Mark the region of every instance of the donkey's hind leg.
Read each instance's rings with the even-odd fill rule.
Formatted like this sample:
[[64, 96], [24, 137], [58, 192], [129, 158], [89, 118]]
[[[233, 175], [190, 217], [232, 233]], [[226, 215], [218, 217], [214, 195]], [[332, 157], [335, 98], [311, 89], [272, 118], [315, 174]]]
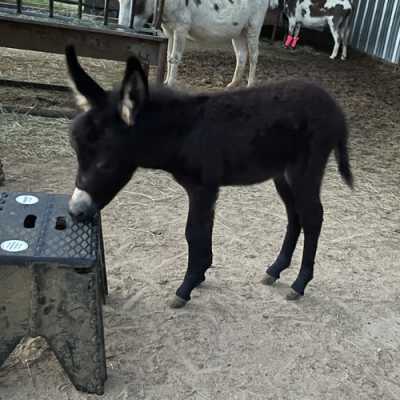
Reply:
[[300, 270], [298, 275], [292, 286], [293, 291], [287, 295], [287, 300], [295, 300], [302, 296], [308, 283], [313, 279], [314, 264], [323, 218], [323, 208], [318, 195], [315, 197], [310, 197], [301, 202], [299, 209], [300, 220], [304, 233], [304, 244], [302, 260]]
[[276, 260], [267, 270], [263, 282], [268, 285], [271, 285], [280, 278], [280, 273], [289, 267], [291, 262], [294, 251], [301, 231], [301, 227], [298, 214], [295, 207], [294, 196], [291, 187], [284, 177], [274, 178], [274, 181], [277, 191], [284, 203], [286, 210], [288, 221], [287, 229], [286, 232], [282, 247]]
[[334, 23], [333, 19], [328, 19], [328, 23], [332, 36], [334, 40], [334, 45], [332, 53], [330, 57], [330, 59], [335, 59], [337, 56], [340, 48], [341, 40], [342, 39], [339, 33], [339, 24], [338, 22]]
[[345, 20], [343, 23], [343, 27], [341, 28], [342, 44], [342, 51], [341, 60], [343, 60], [343, 61], [347, 59], [347, 56], [348, 44], [351, 32], [351, 24], [352, 18], [351, 13]]
[[266, 10], [262, 13], [260, 9], [260, 13], [256, 13], [250, 18], [249, 25], [247, 31], [247, 44], [249, 55], [249, 68], [248, 87], [254, 86], [256, 82], [256, 71], [259, 55], [259, 46], [260, 36], [264, 21]]
[[284, 42], [284, 46], [287, 50], [288, 49], [290, 48], [295, 35], [298, 24], [295, 16], [292, 16], [288, 17], [289, 26], [288, 27], [288, 35], [285, 37]]
[[306, 172], [297, 177], [293, 189], [295, 205], [304, 234], [304, 243], [302, 259], [300, 270], [298, 275], [291, 287], [292, 291], [287, 296], [287, 300], [295, 300], [302, 296], [308, 283], [313, 279], [314, 263], [320, 234], [323, 220], [323, 207], [320, 200], [320, 190], [323, 176], [329, 154], [320, 149], [318, 154], [314, 154], [308, 163]]
[[251, 32], [251, 30], [248, 34], [248, 43], [247, 41], [249, 52], [249, 68], [248, 87], [254, 86], [256, 82], [256, 70], [258, 61], [259, 53], [259, 38], [260, 32], [255, 31]]

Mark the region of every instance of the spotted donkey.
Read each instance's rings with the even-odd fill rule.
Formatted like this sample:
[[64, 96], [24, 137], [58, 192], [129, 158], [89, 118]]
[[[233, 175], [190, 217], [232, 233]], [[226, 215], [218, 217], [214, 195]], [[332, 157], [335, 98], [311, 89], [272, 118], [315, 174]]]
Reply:
[[[178, 66], [181, 63], [186, 44], [187, 37], [203, 42], [216, 42], [232, 40], [233, 45], [236, 56], [236, 69], [229, 87], [234, 87], [239, 85], [245, 69], [248, 57], [250, 63], [248, 86], [252, 86], [255, 82], [257, 64], [259, 52], [259, 38], [267, 10], [278, 6], [280, 0], [166, 0], [162, 17], [162, 28], [168, 39], [168, 67], [165, 83], [171, 87], [176, 83]], [[140, 29], [154, 12], [154, 0], [135, 0], [134, 29]], [[120, 0], [119, 24], [128, 26], [131, 13], [130, 12], [132, 0]]]
[[289, 22], [289, 33], [285, 41], [285, 47], [290, 48], [295, 48], [299, 39], [300, 30], [302, 26], [313, 28], [320, 28], [328, 25], [334, 40], [334, 47], [330, 58], [335, 59], [338, 54], [341, 43], [342, 45], [342, 51], [341, 60], [347, 59], [347, 49], [351, 28], [352, 16], [355, 9], [355, 0], [284, 0], [284, 12], [288, 18]]
[[172, 304], [176, 307], [184, 305], [190, 298], [192, 290], [205, 280], [205, 273], [212, 264], [212, 235], [215, 206], [220, 186], [250, 185], [273, 179], [276, 188], [285, 205], [288, 219], [286, 235], [279, 255], [268, 269], [264, 280], [265, 284], [273, 284], [290, 264], [301, 230], [304, 230], [304, 246], [301, 267], [287, 299], [295, 299], [303, 295], [307, 284], [313, 277], [314, 260], [323, 219], [323, 209], [320, 199], [320, 189], [329, 154], [334, 150], [340, 174], [348, 185], [352, 186], [352, 176], [348, 159], [347, 140], [348, 134], [344, 114], [329, 94], [315, 84], [298, 81], [290, 81], [267, 86], [219, 93], [190, 95], [165, 88], [149, 88], [147, 79], [139, 62], [135, 57], [129, 58], [120, 90], [105, 92], [80, 66], [73, 48], [69, 47], [66, 54], [69, 72], [78, 101], [85, 111], [74, 119], [71, 131], [71, 142], [78, 159], [76, 186], [69, 205], [70, 214], [79, 220], [87, 219], [107, 205], [131, 178], [138, 167], [163, 170], [171, 174], [188, 194], [189, 208], [185, 234], [189, 248], [187, 272]]

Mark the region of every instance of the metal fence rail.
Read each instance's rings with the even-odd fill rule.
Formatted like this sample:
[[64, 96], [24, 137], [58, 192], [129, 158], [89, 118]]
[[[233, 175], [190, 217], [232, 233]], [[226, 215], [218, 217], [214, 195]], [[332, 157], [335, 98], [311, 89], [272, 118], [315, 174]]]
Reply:
[[[104, 25], [107, 25], [109, 21], [109, 11], [118, 11], [118, 9], [112, 8], [110, 6], [110, 0], [104, 0], [104, 7], [102, 8], [94, 6], [88, 3], [83, 0], [49, 0], [49, 5], [48, 9], [49, 17], [52, 18], [55, 16], [54, 11], [55, 7], [55, 3], [59, 3], [77, 6], [77, 15], [78, 19], [81, 19], [83, 14], [83, 9], [86, 7], [94, 8], [99, 10], [103, 10], [103, 21]], [[165, 0], [155, 0], [155, 10], [151, 28], [158, 30], [160, 29], [161, 21], [161, 17], [164, 7]], [[135, 6], [137, 0], [132, 0], [131, 7], [131, 13], [129, 25], [129, 29], [133, 29], [133, 25], [135, 14], [134, 10]], [[16, 0], [16, 14], [23, 14], [23, 0]], [[10, 6], [10, 3], [4, 3], [0, 5], [1, 6]]]
[[[74, 44], [79, 55], [88, 57], [124, 61], [132, 54], [137, 55], [145, 64], [157, 66], [157, 82], [162, 81], [164, 73], [166, 60], [167, 39], [159, 29], [164, 0], [158, 0], [152, 23], [149, 28], [136, 31], [127, 27], [122, 27], [114, 23], [111, 24], [108, 17], [110, 0], [104, 0], [104, 13], [101, 23], [98, 16], [87, 16], [83, 19], [83, 7], [87, 4], [82, 0], [49, 0], [48, 9], [39, 9], [31, 7], [25, 7], [22, 0], [16, 0], [14, 7], [0, 3], [0, 46], [21, 49], [63, 54], [67, 44]], [[72, 17], [55, 13], [54, 6], [56, 2], [77, 5], [76, 16]], [[132, 7], [131, 24], [133, 24], [134, 16], [134, 7]]]
[[352, 39], [352, 46], [359, 50], [393, 63], [400, 63], [400, 0], [359, 0], [353, 26]]
[[[35, 6], [24, 5], [22, 0], [16, 0], [14, 4], [0, 3], [0, 46], [18, 49], [39, 51], [53, 53], [63, 54], [67, 45], [73, 44], [79, 56], [121, 61], [125, 61], [130, 55], [134, 54], [140, 58], [147, 73], [150, 65], [157, 66], [156, 81], [162, 82], [166, 65], [167, 39], [160, 30], [162, 9], [164, 4], [164, 0], [158, 0], [153, 20], [150, 27], [137, 31], [128, 27], [121, 27], [109, 18], [110, 0], [104, 0], [103, 16], [90, 16], [82, 12], [87, 4], [82, 0], [49, 0], [49, 8], [39, 8]], [[76, 114], [68, 110], [53, 110], [39, 109], [35, 107], [23, 107], [13, 104], [0, 104], [0, 111], [19, 112], [50, 117], [64, 117], [71, 118]], [[64, 91], [66, 88], [34, 82], [20, 82], [12, 80], [1, 80], [0, 86], [19, 87], [29, 87], [35, 89], [57, 90]], [[75, 15], [73, 17], [55, 12], [55, 3], [63, 3], [77, 7], [72, 10]], [[134, 14], [132, 6], [130, 25], [133, 26]]]

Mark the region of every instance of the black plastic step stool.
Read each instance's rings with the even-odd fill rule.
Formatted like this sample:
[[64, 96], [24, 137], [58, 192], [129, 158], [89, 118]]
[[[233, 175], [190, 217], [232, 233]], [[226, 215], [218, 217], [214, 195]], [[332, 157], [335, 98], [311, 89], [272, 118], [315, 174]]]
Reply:
[[44, 336], [77, 390], [103, 395], [106, 370], [102, 313], [102, 307], [107, 291], [106, 275], [100, 216], [89, 223], [73, 222], [67, 211], [68, 196], [39, 193], [0, 193], [0, 367], [24, 336]]

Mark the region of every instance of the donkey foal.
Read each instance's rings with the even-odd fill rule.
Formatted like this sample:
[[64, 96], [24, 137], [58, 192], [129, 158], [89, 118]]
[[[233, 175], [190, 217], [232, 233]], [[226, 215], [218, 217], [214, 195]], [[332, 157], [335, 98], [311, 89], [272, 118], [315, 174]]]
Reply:
[[277, 190], [285, 205], [288, 219], [286, 235], [279, 256], [266, 271], [265, 284], [273, 284], [289, 266], [301, 229], [305, 235], [302, 266], [287, 298], [294, 299], [304, 294], [305, 287], [313, 277], [313, 266], [323, 218], [323, 210], [320, 198], [320, 188], [329, 154], [334, 151], [341, 175], [348, 185], [353, 185], [347, 150], [347, 130], [344, 115], [332, 98], [322, 89], [314, 84], [297, 81], [291, 81], [268, 86], [216, 94], [188, 95], [165, 88], [149, 89], [147, 79], [138, 60], [132, 56], [128, 61], [120, 90], [106, 92], [81, 68], [73, 48], [69, 47], [66, 52], [69, 72], [79, 103], [86, 110], [76, 118], [71, 128], [71, 142], [77, 154], [78, 164], [76, 187], [70, 202], [70, 212], [76, 219], [86, 219], [108, 204], [130, 179], [138, 167], [160, 169], [169, 172], [188, 194], [189, 208], [185, 234], [189, 249], [187, 272], [172, 304], [176, 307], [183, 306], [190, 298], [192, 290], [205, 280], [205, 273], [212, 264], [212, 235], [215, 205], [220, 186], [254, 184], [273, 178]]

